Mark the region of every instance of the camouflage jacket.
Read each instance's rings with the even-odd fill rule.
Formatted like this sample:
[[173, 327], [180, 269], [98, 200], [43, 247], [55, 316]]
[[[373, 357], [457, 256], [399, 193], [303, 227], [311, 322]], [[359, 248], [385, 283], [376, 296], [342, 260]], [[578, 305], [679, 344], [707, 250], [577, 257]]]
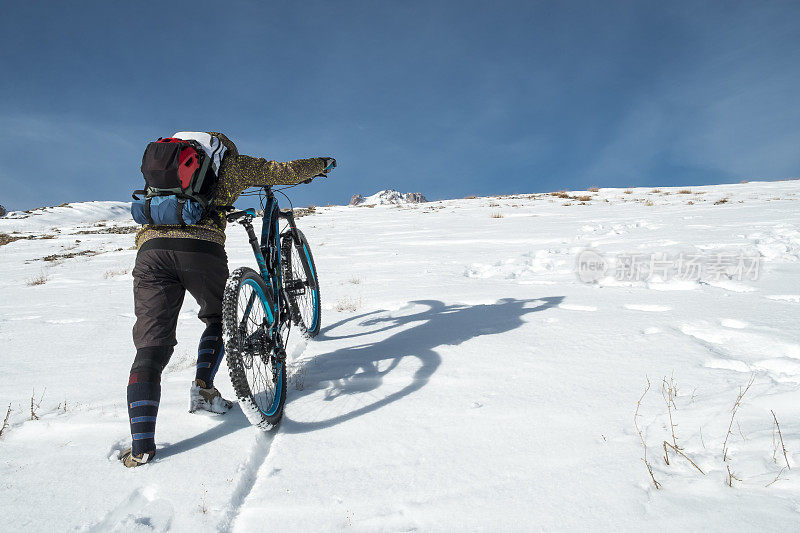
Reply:
[[[219, 182], [216, 196], [213, 205], [221, 206], [232, 205], [241, 194], [249, 187], [260, 187], [295, 184], [321, 173], [325, 165], [324, 158], [301, 159], [288, 162], [278, 162], [239, 154], [235, 144], [222, 133], [214, 132], [206, 132], [220, 139], [227, 150], [218, 172]], [[215, 212], [194, 225], [185, 227], [144, 225], [138, 232], [135, 240], [137, 248], [150, 239], [159, 237], [200, 239], [224, 245], [226, 220], [223, 215]]]

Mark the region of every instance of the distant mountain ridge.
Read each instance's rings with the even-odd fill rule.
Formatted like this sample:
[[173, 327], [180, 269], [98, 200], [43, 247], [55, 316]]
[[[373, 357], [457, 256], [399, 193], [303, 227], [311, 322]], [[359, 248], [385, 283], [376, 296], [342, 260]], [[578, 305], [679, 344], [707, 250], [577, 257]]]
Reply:
[[421, 193], [417, 192], [402, 193], [393, 189], [387, 189], [370, 196], [366, 197], [359, 194], [353, 195], [350, 201], [349, 205], [374, 205], [372, 204], [382, 205], [411, 203], [424, 203], [428, 201]]

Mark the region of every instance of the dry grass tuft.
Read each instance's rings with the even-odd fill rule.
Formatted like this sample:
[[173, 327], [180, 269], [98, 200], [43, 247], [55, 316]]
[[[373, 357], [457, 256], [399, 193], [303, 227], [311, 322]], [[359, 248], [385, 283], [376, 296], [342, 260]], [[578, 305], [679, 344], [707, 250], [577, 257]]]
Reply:
[[26, 281], [26, 286], [36, 286], [45, 284], [49, 280], [49, 276], [43, 272], [38, 275], [38, 276], [31, 278]]
[[337, 301], [335, 305], [334, 304], [334, 309], [341, 312], [355, 312], [362, 306], [362, 302], [361, 298], [355, 299], [346, 297]]
[[41, 406], [46, 389], [42, 392], [42, 394], [37, 402], [35, 399], [35, 387], [32, 391], [32, 395], [30, 399], [30, 419], [31, 421], [35, 420], [39, 420], [38, 411], [41, 407]]
[[590, 192], [599, 192], [599, 188], [595, 186], [591, 187], [589, 187], [588, 190]]
[[104, 273], [104, 278], [106, 279], [110, 279], [114, 277], [123, 276], [129, 273], [129, 269], [110, 269]]
[[130, 234], [137, 233], [141, 228], [141, 226], [106, 226], [103, 224], [99, 224], [100, 229], [92, 230], [82, 230], [75, 233], [77, 235], [102, 234]]
[[[43, 257], [42, 260], [50, 262], [58, 261], [62, 259], [67, 259], [82, 256], [88, 256], [90, 257], [102, 253], [97, 251], [91, 250], [84, 250], [79, 252], [69, 252], [61, 254], [54, 254]], [[80, 242], [79, 240], [76, 240], [76, 244]]]
[[38, 236], [34, 235], [26, 235], [28, 236], [19, 235], [18, 232], [13, 232], [10, 234], [0, 233], [0, 246], [6, 245], [19, 240], [44, 240], [53, 239], [57, 236], [53, 234], [46, 234]]
[[677, 409], [675, 402], [677, 395], [677, 386], [672, 375], [670, 377], [668, 382], [666, 377], [662, 378], [662, 396], [665, 400], [668, 411], [670, 425], [670, 429], [674, 447], [678, 447], [674, 430], [676, 424], [673, 423], [672, 410], [673, 408]]
[[643, 455], [642, 459], [647, 468], [652, 481], [656, 489], [660, 489], [661, 486], [659, 482], [655, 479], [652, 467], [647, 458], [647, 446], [641, 430], [638, 425], [639, 410], [643, 400], [650, 388], [651, 385], [648, 377], [647, 381], [647, 385], [643, 393], [638, 401], [634, 417], [634, 425], [643, 447]]
[[736, 476], [731, 470], [729, 465], [725, 465], [728, 473], [728, 477], [726, 481], [727, 485], [732, 488], [733, 486], [733, 480], [740, 481], [741, 483], [741, 479], [737, 477]]
[[495, 212], [491, 214], [491, 218], [497, 218], [495, 219], [503, 218], [503, 217], [502, 213], [498, 212]]
[[306, 208], [293, 208], [293, 214], [295, 218], [299, 218], [310, 215], [314, 214], [316, 212], [316, 208], [314, 205], [310, 205]]
[[[784, 458], [786, 464], [786, 468], [791, 469], [788, 459], [787, 452], [783, 439], [781, 430], [776, 416], [774, 410], [771, 410], [777, 431], [780, 438], [781, 447]], [[773, 428], [773, 444], [774, 448], [773, 453], [773, 458], [777, 464], [776, 456], [776, 452], [777, 448], [775, 440], [775, 431]], [[779, 472], [778, 477], [781, 476]]]
[[[728, 430], [724, 441], [722, 453], [723, 457], [723, 461], [727, 461], [728, 450], [728, 439], [732, 433], [732, 426], [737, 412], [741, 405], [741, 402], [744, 396], [748, 391], [755, 379], [755, 375], [753, 375], [744, 389], [740, 387], [740, 391], [731, 410], [731, 417]], [[735, 479], [735, 477], [731, 475], [730, 477]], [[728, 486], [732, 486], [730, 482]]]
[[60, 401], [56, 409], [60, 412], [65, 413], [68, 411], [68, 404], [66, 396], [65, 397], [63, 403], [63, 405]]
[[670, 464], [669, 459], [668, 451], [668, 447], [672, 449], [676, 453], [683, 457], [702, 474], [705, 475], [705, 472], [688, 456], [679, 448], [671, 444], [666, 441], [663, 441], [663, 444], [665, 456], [665, 461], [668, 466]]
[[7, 428], [9, 424], [8, 423], [12, 409], [11, 404], [9, 404], [7, 410], [7, 412], [3, 421], [2, 426], [1, 428], [0, 426], [0, 435], [1, 437], [3, 433]]
[[204, 515], [208, 513], [209, 509], [206, 502], [206, 496], [208, 492], [208, 490], [204, 488], [204, 493], [202, 497], [201, 498], [201, 502], [198, 506], [200, 512]]
[[719, 205], [724, 204], [728, 202], [728, 198], [726, 197], [724, 198], [722, 198], [714, 202], [714, 205]]
[[2, 246], [8, 244], [17, 240], [21, 240], [26, 238], [24, 237], [18, 236], [14, 236], [4, 233], [0, 233], [0, 246]]
[[[567, 193], [566, 191], [562, 190], [563, 191], [552, 192], [548, 195], [558, 198], [569, 200], [573, 200], [583, 202], [588, 202], [592, 200], [592, 196], [587, 195], [577, 196], [573, 196]], [[568, 204], [562, 204], [565, 205], [570, 205]]]
[[678, 191], [678, 194], [692, 194], [692, 191], [688, 189], [682, 189]]
[[626, 189], [624, 192], [624, 194], [631, 194], [634, 192], [630, 189]]

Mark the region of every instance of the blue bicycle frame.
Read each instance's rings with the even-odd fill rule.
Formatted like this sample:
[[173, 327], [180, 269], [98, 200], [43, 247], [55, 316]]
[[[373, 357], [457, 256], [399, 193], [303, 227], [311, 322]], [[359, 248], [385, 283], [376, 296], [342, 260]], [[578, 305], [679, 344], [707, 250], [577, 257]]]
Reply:
[[[266, 188], [266, 200], [262, 221], [262, 228], [260, 242], [257, 238], [251, 222], [256, 215], [255, 209], [247, 209], [228, 216], [228, 220], [232, 221], [243, 218], [240, 222], [245, 228], [262, 277], [268, 286], [270, 290], [265, 299], [269, 304], [270, 318], [273, 324], [280, 324], [282, 319], [281, 313], [286, 309], [283, 304], [287, 297], [283, 292], [283, 278], [280, 242], [281, 237], [289, 233], [299, 246], [301, 241], [296, 227], [292, 210], [281, 211], [276, 198], [270, 189]], [[308, 264], [302, 263], [307, 279], [313, 279], [314, 275]], [[280, 231], [280, 219], [287, 220], [289, 227], [282, 235]], [[247, 314], [251, 311], [248, 304]], [[270, 334], [274, 335], [274, 329]]]

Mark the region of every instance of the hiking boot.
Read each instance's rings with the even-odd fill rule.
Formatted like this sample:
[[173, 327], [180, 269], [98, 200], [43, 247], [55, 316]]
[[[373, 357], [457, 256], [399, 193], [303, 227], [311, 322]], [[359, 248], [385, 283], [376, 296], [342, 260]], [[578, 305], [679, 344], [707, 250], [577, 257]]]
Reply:
[[229, 411], [233, 406], [233, 402], [223, 398], [218, 390], [214, 387], [207, 388], [203, 380], [196, 379], [190, 389], [190, 399], [189, 412], [192, 413], [198, 410], [203, 410], [218, 414], [223, 414]]
[[132, 452], [132, 448], [128, 448], [120, 454], [119, 458], [127, 468], [137, 467], [145, 464], [152, 460], [156, 451], [135, 455]]

